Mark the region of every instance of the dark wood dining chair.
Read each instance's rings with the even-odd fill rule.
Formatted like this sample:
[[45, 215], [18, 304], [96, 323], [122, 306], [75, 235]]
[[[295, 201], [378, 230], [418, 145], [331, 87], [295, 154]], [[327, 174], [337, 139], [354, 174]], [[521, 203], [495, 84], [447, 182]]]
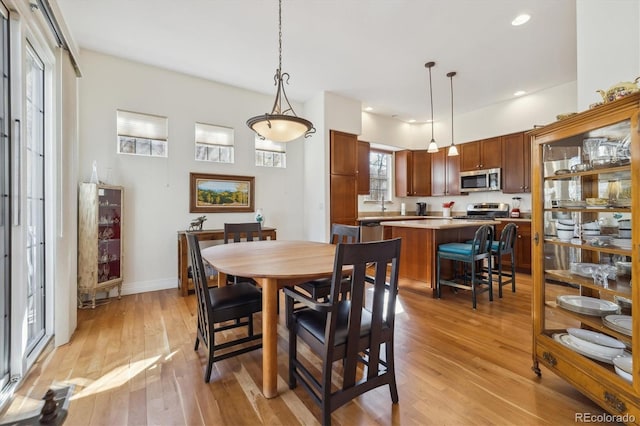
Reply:
[[[234, 243], [238, 243], [244, 240], [247, 241], [263, 240], [261, 224], [258, 222], [248, 222], [246, 223], [225, 223], [223, 237], [224, 244]], [[229, 283], [248, 282], [255, 284], [255, 281], [251, 278], [227, 275], [227, 280]]]
[[[261, 339], [263, 334], [254, 334], [253, 315], [262, 311], [262, 294], [256, 287], [249, 283], [243, 282], [228, 286], [207, 288], [207, 278], [201, 254], [197, 235], [187, 232], [187, 242], [192, 263], [193, 279], [197, 301], [197, 332], [194, 350], [197, 351], [201, 342], [208, 348], [208, 358], [207, 367], [204, 377], [205, 382], [209, 382], [214, 362], [228, 358], [257, 349], [262, 347]], [[216, 343], [216, 332], [247, 326], [247, 336]], [[249, 344], [258, 340], [258, 343]]]
[[[374, 242], [346, 244], [342, 243], [337, 244], [330, 292], [327, 301], [319, 301], [293, 288], [284, 288], [285, 296], [303, 304], [306, 308], [288, 311], [289, 321], [289, 388], [294, 389], [299, 381], [321, 409], [321, 421], [323, 425], [331, 424], [331, 413], [356, 397], [380, 386], [389, 385], [391, 399], [394, 404], [399, 401], [395, 375], [394, 352], [394, 328], [401, 239]], [[298, 351], [298, 340], [305, 342], [311, 349], [311, 353], [321, 355], [320, 367], [315, 362], [302, 360]], [[353, 267], [348, 299], [341, 297], [343, 268], [349, 266]], [[338, 368], [334, 368], [335, 362], [340, 362], [343, 378], [334, 377]], [[365, 369], [359, 368], [363, 364]]]
[[[331, 230], [330, 243], [334, 244], [343, 243], [360, 243], [360, 227], [351, 225], [339, 224], [333, 224]], [[331, 278], [323, 278], [302, 283], [302, 284], [297, 285], [312, 296], [311, 297], [317, 300], [328, 297], [331, 286]], [[345, 277], [343, 281], [343, 286], [347, 287], [349, 284], [349, 278]]]
[[[502, 230], [499, 240], [493, 242], [491, 250], [493, 258], [493, 269], [497, 276], [498, 292], [500, 298], [503, 297], [502, 287], [506, 285], [511, 284], [512, 293], [516, 291], [516, 264], [515, 247], [517, 236], [517, 228], [515, 223], [509, 222]], [[509, 261], [510, 270], [505, 270], [505, 260]]]

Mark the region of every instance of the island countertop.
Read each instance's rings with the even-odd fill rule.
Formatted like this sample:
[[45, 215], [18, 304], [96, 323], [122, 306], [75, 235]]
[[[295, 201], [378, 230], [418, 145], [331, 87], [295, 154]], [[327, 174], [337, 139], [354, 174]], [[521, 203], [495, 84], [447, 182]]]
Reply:
[[393, 221], [383, 221], [379, 223], [384, 226], [408, 228], [430, 229], [434, 230], [447, 229], [453, 229], [471, 227], [476, 227], [487, 224], [492, 225], [498, 224], [498, 221], [490, 220], [477, 220], [455, 219], [427, 219], [423, 220], [415, 220]]

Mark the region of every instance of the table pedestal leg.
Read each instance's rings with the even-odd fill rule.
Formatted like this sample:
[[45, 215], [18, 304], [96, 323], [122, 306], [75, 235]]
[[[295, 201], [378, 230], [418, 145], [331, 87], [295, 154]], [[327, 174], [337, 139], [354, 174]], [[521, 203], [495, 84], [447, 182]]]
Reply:
[[278, 286], [276, 279], [268, 278], [262, 280], [262, 290], [263, 312], [262, 316], [263, 332], [263, 393], [266, 398], [273, 398], [277, 396], [277, 331], [278, 317], [277, 308]]

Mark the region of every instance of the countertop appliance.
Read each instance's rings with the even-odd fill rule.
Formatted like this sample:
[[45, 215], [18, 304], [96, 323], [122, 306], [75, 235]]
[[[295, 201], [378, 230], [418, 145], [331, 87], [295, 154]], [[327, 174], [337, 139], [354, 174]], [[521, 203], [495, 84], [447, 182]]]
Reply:
[[501, 190], [501, 168], [494, 168], [492, 169], [478, 170], [461, 172], [459, 173], [460, 185], [460, 192], [467, 193], [465, 192], [496, 191]]
[[463, 219], [486, 220], [492, 220], [496, 218], [507, 218], [509, 215], [509, 204], [505, 203], [471, 203], [467, 205], [466, 215], [456, 216], [452, 217], [452, 219]]
[[427, 203], [423, 202], [419, 202], [417, 203], [416, 204], [416, 215], [419, 216], [426, 216], [427, 212], [426, 213]]

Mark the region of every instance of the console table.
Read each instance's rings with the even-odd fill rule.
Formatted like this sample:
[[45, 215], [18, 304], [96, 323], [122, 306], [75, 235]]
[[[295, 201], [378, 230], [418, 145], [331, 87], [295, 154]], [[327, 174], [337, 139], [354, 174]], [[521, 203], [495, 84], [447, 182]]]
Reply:
[[[224, 229], [210, 229], [212, 230], [191, 231], [177, 231], [178, 257], [178, 285], [182, 296], [187, 296], [190, 290], [194, 290], [193, 283], [188, 277], [189, 256], [186, 235], [187, 232], [191, 232], [197, 234], [199, 241], [218, 241], [222, 242], [224, 238]], [[276, 228], [264, 227], [262, 230], [262, 239], [276, 240]]]

